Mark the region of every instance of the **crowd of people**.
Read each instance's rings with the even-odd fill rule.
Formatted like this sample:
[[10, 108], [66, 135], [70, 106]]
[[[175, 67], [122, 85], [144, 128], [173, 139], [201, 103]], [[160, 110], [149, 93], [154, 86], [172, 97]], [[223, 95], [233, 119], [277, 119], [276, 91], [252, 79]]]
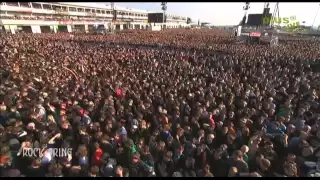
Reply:
[[[316, 40], [281, 40], [278, 46], [235, 44], [232, 33], [219, 29], [176, 29], [157, 32], [129, 32], [107, 35], [69, 34], [65, 33], [47, 34], [0, 34], [0, 66], [1, 70], [0, 87], [0, 174], [4, 177], [80, 177], [275, 177], [319, 177], [320, 151], [320, 82], [319, 71], [315, 66], [320, 63], [320, 43]], [[52, 148], [72, 148], [72, 154], [58, 158], [52, 152]], [[27, 156], [22, 153], [27, 148], [42, 148], [41, 156]]]

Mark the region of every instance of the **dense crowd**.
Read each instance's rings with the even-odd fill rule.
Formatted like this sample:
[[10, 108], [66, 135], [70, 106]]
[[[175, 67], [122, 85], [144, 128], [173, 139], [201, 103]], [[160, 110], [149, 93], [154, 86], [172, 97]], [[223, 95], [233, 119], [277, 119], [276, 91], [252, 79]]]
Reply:
[[[235, 44], [231, 33], [220, 29], [177, 29], [158, 32], [128, 32], [110, 35], [30, 34], [0, 34], [0, 67], [1, 71], [0, 102], [0, 171], [1, 176], [17, 177], [21, 176], [34, 177], [76, 177], [80, 176], [125, 177], [274, 177], [303, 177], [320, 175], [320, 139], [319, 72], [315, 66], [320, 63], [320, 43], [316, 40], [281, 40], [279, 46], [272, 48], [265, 45], [255, 45]], [[72, 148], [72, 154], [61, 157], [54, 156], [52, 152], [53, 148]], [[23, 155], [24, 150], [30, 148], [42, 148], [41, 156], [29, 156]]]

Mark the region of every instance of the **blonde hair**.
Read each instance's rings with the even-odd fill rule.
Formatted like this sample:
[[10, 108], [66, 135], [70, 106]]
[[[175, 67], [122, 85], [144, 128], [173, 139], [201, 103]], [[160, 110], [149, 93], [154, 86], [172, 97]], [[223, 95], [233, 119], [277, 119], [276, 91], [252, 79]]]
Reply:
[[249, 147], [247, 145], [243, 145], [241, 148], [242, 153], [244, 153], [244, 154], [249, 152]]
[[228, 177], [230, 177], [234, 176], [238, 173], [238, 169], [235, 167], [231, 167], [229, 170]]

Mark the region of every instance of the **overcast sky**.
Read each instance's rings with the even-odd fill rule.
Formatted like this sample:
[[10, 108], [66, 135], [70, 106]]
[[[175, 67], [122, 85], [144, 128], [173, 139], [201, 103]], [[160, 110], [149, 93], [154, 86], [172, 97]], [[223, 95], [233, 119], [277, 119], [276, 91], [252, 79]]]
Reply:
[[[215, 25], [234, 25], [239, 23], [244, 14], [243, 9], [244, 3], [194, 3], [196, 2], [188, 3], [169, 3], [167, 4], [168, 8], [166, 12], [174, 14], [191, 17], [193, 21], [197, 22], [199, 18], [203, 22], [209, 22]], [[285, 17], [296, 16], [299, 22], [306, 21], [306, 25], [311, 25], [314, 19], [320, 3], [286, 3], [282, 2], [284, 3], [279, 3], [279, 7], [280, 17]], [[156, 3], [115, 3], [116, 6], [147, 10], [152, 11], [157, 11], [161, 12], [161, 2]], [[263, 9], [263, 3], [251, 3], [249, 13], [262, 13]], [[315, 22], [315, 26], [320, 25], [320, 12], [319, 12]], [[276, 3], [270, 3], [271, 12], [273, 12]], [[108, 6], [111, 3], [107, 3]]]

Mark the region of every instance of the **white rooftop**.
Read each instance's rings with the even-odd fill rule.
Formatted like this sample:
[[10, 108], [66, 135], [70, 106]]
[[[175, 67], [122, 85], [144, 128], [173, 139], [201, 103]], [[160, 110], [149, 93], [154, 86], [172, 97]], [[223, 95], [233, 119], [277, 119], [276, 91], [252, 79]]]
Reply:
[[[56, 2], [58, 3], [50, 2], [42, 2], [40, 3], [55, 4], [59, 4], [64, 5], [75, 6], [87, 8], [95, 8], [106, 9], [110, 10], [111, 8], [111, 3], [90, 3], [72, 2]], [[131, 12], [144, 13], [156, 13], [156, 12], [144, 10], [130, 8], [117, 6], [114, 6], [115, 10], [119, 10]], [[174, 16], [183, 17], [185, 16], [180, 16], [175, 14], [167, 13], [167, 16]], [[36, 2], [39, 3], [41, 2]]]
[[[109, 3], [85, 3], [77, 2], [79, 3], [69, 2], [59, 2], [59, 4], [78, 6], [86, 7], [97, 8], [107, 9], [111, 9], [111, 3], [107, 4]], [[141, 10], [129, 8], [117, 6], [114, 6], [115, 10], [133, 11], [135, 12], [146, 13], [152, 13], [149, 11], [145, 10]]]

